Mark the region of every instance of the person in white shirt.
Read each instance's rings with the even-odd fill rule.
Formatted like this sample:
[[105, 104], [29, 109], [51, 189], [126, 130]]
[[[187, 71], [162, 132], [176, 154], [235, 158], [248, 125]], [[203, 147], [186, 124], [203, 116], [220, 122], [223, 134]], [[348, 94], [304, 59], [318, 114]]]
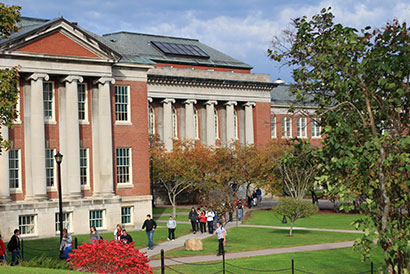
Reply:
[[218, 221], [216, 225], [217, 227], [216, 231], [215, 229], [215, 234], [217, 234], [219, 244], [218, 248], [218, 252], [217, 256], [221, 256], [224, 252], [224, 242], [226, 242], [226, 231]]
[[206, 213], [208, 228], [209, 234], [213, 234], [214, 229], [213, 228], [213, 223], [215, 215], [215, 213], [211, 210], [213, 209], [211, 209], [206, 212]]
[[172, 240], [173, 241], [175, 240], [175, 236], [176, 222], [171, 215], [167, 223], [168, 233], [168, 240]]

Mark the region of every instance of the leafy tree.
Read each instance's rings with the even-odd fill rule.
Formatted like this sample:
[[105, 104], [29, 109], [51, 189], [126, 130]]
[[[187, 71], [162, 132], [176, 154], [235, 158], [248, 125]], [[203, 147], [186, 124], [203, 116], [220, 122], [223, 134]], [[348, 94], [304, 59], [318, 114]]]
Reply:
[[[16, 119], [18, 114], [15, 108], [18, 98], [18, 93], [16, 89], [16, 85], [19, 77], [17, 67], [0, 70], [0, 129], [5, 126], [9, 127], [12, 121]], [[18, 30], [16, 23], [20, 16], [20, 11], [21, 7], [17, 6], [8, 6], [3, 3], [0, 3], [0, 39], [8, 38], [10, 34]], [[0, 154], [3, 149], [8, 148], [9, 145], [2, 135], [0, 130]]]
[[315, 205], [307, 201], [295, 199], [291, 197], [284, 197], [278, 200], [278, 205], [273, 207], [273, 212], [280, 216], [284, 216], [288, 219], [290, 223], [290, 227], [289, 236], [292, 236], [294, 223], [297, 219], [306, 218], [314, 214], [318, 211], [318, 207]]
[[[334, 17], [329, 8], [309, 19], [305, 17], [294, 19], [295, 32], [287, 32], [284, 39], [276, 39], [269, 53], [270, 57], [277, 61], [286, 63], [294, 67], [293, 74], [296, 84], [294, 91], [299, 101], [316, 104], [323, 128], [324, 140], [320, 155], [321, 159], [320, 182], [327, 182], [330, 191], [338, 196], [341, 202], [351, 200], [358, 195], [364, 195], [366, 202], [361, 205], [368, 218], [355, 223], [365, 231], [362, 239], [356, 242], [356, 246], [362, 247], [366, 255], [375, 237], [385, 253], [385, 267], [389, 273], [409, 273], [410, 265], [410, 136], [410, 30], [405, 23], [399, 23], [396, 19], [381, 29], [373, 29], [367, 27], [359, 31], [353, 28], [334, 23]], [[283, 46], [280, 41], [290, 41], [290, 47]], [[349, 209], [351, 205], [347, 204], [345, 209]]]
[[279, 159], [283, 178], [284, 186], [285, 186], [283, 191], [294, 199], [298, 200], [302, 200], [308, 190], [313, 190], [316, 176], [318, 172], [318, 162], [315, 156], [317, 149], [311, 148], [309, 142], [298, 139], [295, 139], [292, 147], [286, 151], [284, 156]]

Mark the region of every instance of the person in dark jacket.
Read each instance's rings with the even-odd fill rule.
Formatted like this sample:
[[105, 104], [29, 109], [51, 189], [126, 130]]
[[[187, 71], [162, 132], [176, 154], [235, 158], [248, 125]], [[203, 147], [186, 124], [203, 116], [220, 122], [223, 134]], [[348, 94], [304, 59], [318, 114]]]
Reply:
[[195, 235], [198, 229], [198, 224], [199, 216], [197, 212], [194, 207], [192, 207], [190, 212], [189, 213], [189, 217], [188, 217], [191, 222], [192, 227], [193, 231], [193, 232]]
[[12, 251], [12, 257], [11, 266], [18, 265], [22, 257], [21, 258], [20, 247], [20, 239], [19, 237], [20, 233], [19, 229], [15, 229], [14, 231], [14, 235], [11, 237], [10, 241], [7, 246], [8, 249], [11, 253]]
[[120, 240], [124, 243], [126, 244], [134, 242], [133, 241], [133, 240], [131, 236], [132, 235], [129, 235], [125, 229], [122, 229], [122, 235], [120, 236]]
[[154, 245], [153, 242], [153, 234], [157, 226], [156, 222], [152, 219], [150, 214], [148, 214], [146, 219], [143, 224], [142, 229], [146, 228], [146, 232], [148, 240], [148, 249], [152, 250]]

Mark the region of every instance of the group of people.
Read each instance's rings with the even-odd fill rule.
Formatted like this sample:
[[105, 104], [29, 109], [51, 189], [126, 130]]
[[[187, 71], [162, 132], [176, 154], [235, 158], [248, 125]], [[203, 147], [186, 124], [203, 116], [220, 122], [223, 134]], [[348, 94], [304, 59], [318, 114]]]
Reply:
[[194, 209], [196, 208], [192, 207], [190, 213], [189, 211], [188, 219], [190, 220], [192, 227], [193, 233], [195, 234], [199, 231], [202, 233], [206, 233], [208, 227], [208, 233], [213, 235], [214, 231], [214, 227], [218, 221], [218, 214], [211, 209], [205, 210], [201, 210], [200, 208]]
[[251, 208], [253, 206], [257, 206], [262, 200], [262, 192], [260, 188], [255, 189], [252, 193], [250, 192], [248, 193], [247, 200], [248, 208]]
[[6, 248], [6, 247], [2, 239], [2, 235], [0, 233], [0, 258], [3, 263], [5, 263], [7, 258], [8, 254], [7, 252], [8, 251], [12, 254], [12, 258], [11, 265], [18, 265], [22, 257], [20, 251], [20, 239], [19, 234], [20, 236], [20, 230], [15, 228], [14, 233], [9, 242], [7, 246], [7, 251]]

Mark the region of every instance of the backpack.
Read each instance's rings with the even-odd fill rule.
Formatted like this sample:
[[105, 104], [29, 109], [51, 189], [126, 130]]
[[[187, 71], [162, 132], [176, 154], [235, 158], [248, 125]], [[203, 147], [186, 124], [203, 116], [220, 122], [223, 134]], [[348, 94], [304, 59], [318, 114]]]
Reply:
[[11, 240], [10, 240], [7, 245], [7, 250], [10, 252], [14, 251], [12, 249]]

